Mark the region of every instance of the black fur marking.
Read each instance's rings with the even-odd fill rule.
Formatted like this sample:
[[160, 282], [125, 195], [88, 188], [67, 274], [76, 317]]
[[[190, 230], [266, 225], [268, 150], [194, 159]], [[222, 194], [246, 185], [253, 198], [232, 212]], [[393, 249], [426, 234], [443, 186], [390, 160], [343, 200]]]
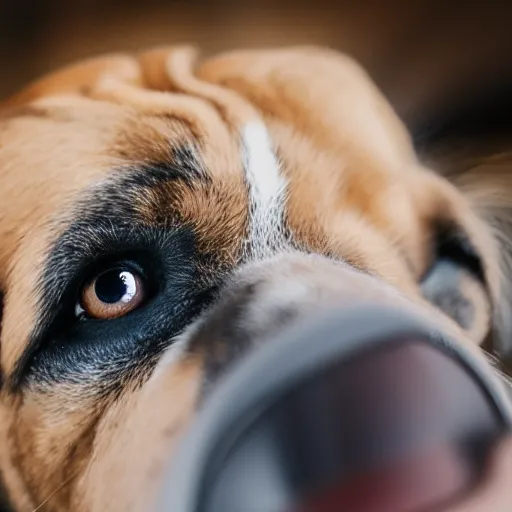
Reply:
[[465, 329], [470, 329], [473, 323], [475, 314], [474, 304], [464, 295], [461, 280], [465, 273], [468, 273], [478, 280], [482, 285], [489, 292], [481, 258], [464, 231], [458, 226], [446, 221], [442, 222], [437, 221], [434, 226], [434, 232], [432, 252], [434, 256], [432, 264], [426, 274], [421, 280], [422, 293], [426, 298], [458, 323]]
[[[25, 384], [45, 390], [57, 383], [82, 384], [94, 381], [94, 392], [101, 388], [109, 392], [118, 387], [129, 371], [141, 378], [157, 357], [209, 302], [218, 277], [215, 255], [198, 254], [194, 226], [183, 223], [178, 207], [158, 212], [166, 222], [151, 227], [141, 220], [132, 200], [161, 189], [164, 184], [180, 181], [180, 186], [193, 187], [208, 180], [189, 150], [176, 151], [172, 163], [153, 163], [115, 173], [114, 177], [89, 191], [73, 212], [74, 220], [58, 239], [49, 256], [40, 280], [40, 315], [27, 347], [10, 380], [12, 388]], [[154, 289], [153, 295], [143, 307], [119, 319], [76, 321], [74, 309], [80, 286], [87, 277], [103, 266], [120, 260], [134, 261], [146, 271]]]
[[228, 367], [246, 353], [252, 344], [252, 337], [244, 326], [244, 317], [247, 312], [248, 306], [255, 298], [257, 284], [249, 284], [239, 288], [235, 291], [224, 291], [223, 298], [216, 308], [208, 314], [199, 331], [192, 341], [191, 350], [200, 352], [206, 356], [205, 362], [206, 368], [204, 378], [203, 395], [207, 392]]
[[297, 318], [298, 310], [292, 305], [284, 304], [280, 307], [273, 308], [269, 315], [265, 315], [263, 323], [256, 322], [250, 317], [261, 300], [260, 291], [260, 283], [255, 282], [247, 283], [232, 283], [222, 289], [222, 296], [208, 313], [203, 317], [201, 325], [191, 340], [189, 350], [203, 355], [205, 363], [205, 369], [201, 399], [205, 398], [221, 376], [234, 364], [250, 351], [257, 343], [262, 343], [275, 333], [280, 331]]
[[449, 223], [441, 223], [436, 228], [435, 249], [437, 260], [448, 260], [466, 269], [484, 285], [486, 285], [486, 280], [481, 258], [478, 252], [464, 231], [460, 228]]

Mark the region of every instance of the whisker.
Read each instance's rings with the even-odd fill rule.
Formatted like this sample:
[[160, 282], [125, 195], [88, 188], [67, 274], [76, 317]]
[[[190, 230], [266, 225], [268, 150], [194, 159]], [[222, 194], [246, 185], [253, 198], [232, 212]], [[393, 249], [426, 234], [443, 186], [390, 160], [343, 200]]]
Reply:
[[502, 363], [499, 357], [494, 354], [485, 351], [486, 358], [502, 381], [507, 385], [512, 388], [512, 377], [507, 373], [503, 369]]
[[49, 496], [42, 501], [37, 507], [32, 510], [32, 512], [37, 512], [43, 508], [51, 499], [67, 485], [71, 482], [71, 481], [78, 473], [78, 471], [76, 471], [73, 473], [66, 479], [55, 489], [51, 492]]

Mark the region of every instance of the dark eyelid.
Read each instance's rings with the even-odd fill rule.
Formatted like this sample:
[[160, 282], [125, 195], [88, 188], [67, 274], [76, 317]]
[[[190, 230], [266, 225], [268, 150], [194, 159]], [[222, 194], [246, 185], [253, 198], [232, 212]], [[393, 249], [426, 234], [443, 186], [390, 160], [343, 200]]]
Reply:
[[485, 274], [483, 267], [482, 260], [480, 255], [465, 233], [460, 231], [450, 233], [446, 233], [441, 236], [438, 241], [437, 250], [438, 259], [448, 259], [464, 267], [474, 275], [474, 276], [484, 284], [486, 283]]
[[[30, 360], [41, 344], [58, 330], [56, 326], [69, 308], [73, 312], [75, 294], [87, 268], [106, 255], [119, 256], [129, 251], [137, 253], [149, 250], [155, 254], [166, 254], [166, 259], [184, 275], [188, 272], [183, 267], [185, 260], [190, 270], [196, 258], [195, 234], [192, 226], [183, 224], [178, 206], [166, 203], [164, 213], [159, 202], [153, 205], [148, 191], [179, 182], [183, 186], [192, 188], [198, 184], [209, 183], [208, 175], [195, 155], [196, 141], [191, 139], [186, 145], [170, 148], [168, 158], [131, 167], [114, 170], [111, 177], [99, 187], [93, 187], [87, 191], [71, 212], [73, 220], [67, 229], [58, 239], [51, 250], [38, 281], [36, 291], [40, 305], [40, 312], [25, 350], [16, 365], [13, 373], [8, 379], [13, 388], [19, 384]], [[141, 222], [141, 212], [137, 210], [135, 197], [146, 197], [153, 208], [145, 212], [145, 222]], [[164, 221], [157, 226], [147, 224], [147, 213], [154, 214], [163, 214]]]
[[[433, 265], [438, 261], [448, 260], [462, 267], [470, 273], [485, 286], [487, 286], [487, 282], [482, 259], [480, 254], [463, 228], [452, 222], [439, 222], [434, 225], [433, 252]], [[430, 270], [429, 268], [427, 276]]]
[[[38, 294], [40, 298], [40, 313], [25, 351], [16, 364], [15, 369], [9, 380], [10, 388], [14, 391], [19, 385], [29, 360], [45, 340], [52, 337], [54, 333], [75, 321], [74, 308], [77, 295], [80, 285], [98, 262], [115, 261], [131, 254], [147, 254], [156, 259], [159, 252], [173, 253], [176, 260], [176, 269], [180, 268], [180, 262], [191, 257], [186, 248], [194, 246], [193, 236], [188, 228], [165, 230], [140, 225], [135, 230], [133, 224], [128, 227], [122, 224], [116, 225], [110, 220], [103, 225], [95, 220], [93, 225], [89, 224], [88, 229], [84, 229], [85, 220], [71, 226], [59, 239], [50, 253], [40, 279]], [[81, 247], [81, 251], [76, 250], [77, 245]]]
[[137, 255], [130, 256], [129, 253], [125, 255], [113, 256], [93, 262], [87, 269], [81, 272], [82, 278], [77, 287], [77, 291], [80, 291], [84, 286], [88, 284], [100, 274], [108, 270], [124, 270], [136, 273], [144, 279], [148, 279], [148, 273], [144, 267], [140, 262], [141, 258]]

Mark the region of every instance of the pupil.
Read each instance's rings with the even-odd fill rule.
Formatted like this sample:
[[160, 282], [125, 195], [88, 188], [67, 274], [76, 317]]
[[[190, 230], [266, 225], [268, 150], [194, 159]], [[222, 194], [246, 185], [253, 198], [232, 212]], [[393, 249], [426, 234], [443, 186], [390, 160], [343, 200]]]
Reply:
[[122, 300], [127, 291], [127, 287], [124, 276], [127, 273], [117, 270], [112, 270], [104, 273], [98, 277], [95, 283], [95, 292], [98, 299], [102, 302], [109, 304], [113, 304]]

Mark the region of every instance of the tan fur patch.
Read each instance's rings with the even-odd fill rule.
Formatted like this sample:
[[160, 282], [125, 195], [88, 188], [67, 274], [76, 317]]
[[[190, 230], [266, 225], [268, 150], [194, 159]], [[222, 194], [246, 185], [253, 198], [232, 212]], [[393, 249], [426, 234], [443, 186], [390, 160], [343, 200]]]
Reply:
[[[453, 221], [464, 228], [482, 255], [494, 301], [500, 301], [500, 276], [495, 242], [486, 226], [454, 188], [418, 163], [404, 126], [362, 70], [350, 59], [326, 50], [303, 48], [284, 50], [235, 52], [200, 63], [193, 50], [163, 48], [134, 57], [117, 56], [94, 60], [65, 69], [33, 85], [7, 102], [0, 111], [0, 290], [6, 294], [2, 322], [0, 362], [7, 380], [26, 348], [38, 314], [37, 280], [52, 245], [72, 219], [73, 208], [88, 190], [118, 173], [157, 162], [172, 163], [173, 150], [186, 146], [193, 154], [207, 179], [177, 180], [141, 191], [129, 199], [143, 224], [154, 226], [165, 224], [169, 210], [175, 212], [180, 222], [192, 226], [201, 252], [212, 253], [229, 268], [237, 264], [250, 222], [250, 205], [242, 157], [241, 131], [249, 123], [263, 120], [286, 181], [285, 221], [299, 248], [345, 261], [395, 286], [404, 296], [422, 305], [418, 281], [432, 263], [432, 222], [439, 218]], [[0, 411], [1, 464], [16, 503], [25, 511], [48, 500], [47, 510], [142, 510], [156, 487], [161, 467], [193, 413], [205, 370], [205, 360], [197, 355], [180, 356], [177, 362], [143, 382], [125, 382], [115, 398], [102, 396], [65, 383], [48, 390], [22, 389], [15, 396], [5, 387]], [[488, 315], [485, 293], [471, 280], [467, 291]], [[479, 344], [489, 329], [487, 316], [482, 316], [470, 339]]]
[[[155, 498], [164, 466], [193, 414], [202, 381], [203, 368], [200, 358], [190, 357], [176, 363], [172, 372], [157, 373], [144, 389], [130, 393], [112, 407], [102, 420], [87, 470], [80, 485], [79, 498], [75, 503], [76, 510], [89, 510], [93, 511], [110, 510], [138, 511], [148, 509]], [[132, 464], [140, 469], [138, 475], [125, 470]], [[118, 456], [122, 451], [129, 458], [121, 460]], [[167, 404], [166, 412], [162, 415], [162, 404]], [[120, 432], [120, 425], [124, 426]]]

